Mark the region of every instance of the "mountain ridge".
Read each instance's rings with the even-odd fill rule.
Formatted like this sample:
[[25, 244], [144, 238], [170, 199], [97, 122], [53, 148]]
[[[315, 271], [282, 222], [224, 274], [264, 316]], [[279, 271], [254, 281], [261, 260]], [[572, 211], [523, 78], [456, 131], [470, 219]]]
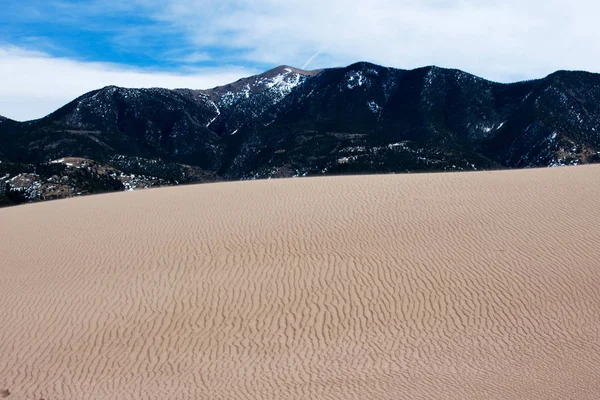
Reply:
[[493, 82], [459, 70], [430, 66], [407, 70], [385, 67], [367, 62], [358, 62], [345, 67], [308, 71], [286, 66], [279, 66], [263, 73], [210, 89], [133, 89], [109, 86], [86, 93], [41, 119], [23, 122], [0, 119], [0, 157], [15, 163], [34, 164], [64, 157], [80, 157], [107, 163], [119, 156], [141, 163], [135, 170], [143, 173], [150, 160], [192, 166], [225, 179], [245, 179], [326, 174], [463, 170], [568, 165], [600, 161], [600, 75], [583, 71], [557, 71], [543, 78], [512, 83]]

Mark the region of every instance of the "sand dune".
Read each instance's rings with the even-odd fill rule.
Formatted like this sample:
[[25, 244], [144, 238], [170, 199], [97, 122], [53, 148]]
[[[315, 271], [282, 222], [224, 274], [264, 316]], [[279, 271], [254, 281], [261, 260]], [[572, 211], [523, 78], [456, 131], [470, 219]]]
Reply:
[[18, 399], [599, 399], [600, 387], [600, 166], [541, 170], [415, 175], [341, 177], [211, 184], [86, 197], [0, 210], [0, 397]]

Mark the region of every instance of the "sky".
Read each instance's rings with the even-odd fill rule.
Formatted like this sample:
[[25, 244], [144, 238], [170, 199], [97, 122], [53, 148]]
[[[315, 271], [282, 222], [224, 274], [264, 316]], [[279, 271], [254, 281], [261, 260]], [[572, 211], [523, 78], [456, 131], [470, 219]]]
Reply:
[[597, 20], [600, 10], [600, 2], [587, 0], [511, 0], [497, 1], [473, 0], [253, 0], [0, 0], [0, 115], [19, 120], [39, 119], [85, 92], [105, 86], [186, 88], [203, 89], [227, 83], [283, 64], [308, 69], [344, 66], [359, 61], [367, 61], [391, 67], [410, 69], [428, 65], [461, 69], [493, 81], [506, 82], [538, 78], [560, 69], [600, 72], [600, 31]]

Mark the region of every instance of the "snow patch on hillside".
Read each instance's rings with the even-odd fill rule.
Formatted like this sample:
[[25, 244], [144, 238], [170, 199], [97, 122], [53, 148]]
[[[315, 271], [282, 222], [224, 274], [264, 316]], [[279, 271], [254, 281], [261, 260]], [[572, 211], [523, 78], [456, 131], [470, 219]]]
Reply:
[[368, 101], [367, 104], [369, 108], [374, 114], [379, 114], [383, 108], [379, 105], [374, 101]]
[[303, 83], [306, 78], [298, 73], [294, 73], [290, 68], [286, 68], [284, 73], [279, 74], [272, 78], [265, 81], [265, 87], [273, 94], [275, 102], [280, 100], [287, 96], [291, 91], [302, 83]]
[[345, 74], [345, 79], [347, 83], [347, 87], [348, 89], [352, 89], [363, 86], [366, 80], [364, 76], [361, 71], [350, 71]]
[[206, 125], [206, 127], [208, 127], [219, 117], [221, 113], [220, 110], [216, 104], [212, 101], [210, 101], [210, 103], [213, 107], [214, 106], [216, 112], [216, 116], [209, 121]]
[[252, 82], [245, 84], [243, 88], [237, 92], [231, 91], [227, 91], [220, 96], [219, 104], [223, 107], [230, 107], [243, 100], [248, 99], [257, 94], [265, 95], [269, 99], [268, 103], [272, 104], [276, 104], [292, 92], [292, 90], [306, 81], [307, 77], [296, 72], [286, 67], [282, 72], [272, 77], [267, 77], [263, 76], [258, 78]]

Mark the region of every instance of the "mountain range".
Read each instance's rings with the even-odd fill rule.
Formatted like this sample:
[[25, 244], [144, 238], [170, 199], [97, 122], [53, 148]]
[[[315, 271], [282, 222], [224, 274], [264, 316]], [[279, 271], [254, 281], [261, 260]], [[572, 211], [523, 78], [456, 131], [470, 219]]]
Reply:
[[[31, 174], [30, 180], [46, 185], [48, 179], [63, 179], [60, 175], [41, 176], [38, 172], [51, 162], [69, 157], [90, 160], [82, 165], [103, 165], [94, 171], [112, 171], [106, 190], [120, 188], [120, 177], [133, 175], [165, 184], [220, 180], [229, 180], [333, 174], [497, 169], [570, 165], [600, 161], [600, 75], [581, 71], [558, 71], [542, 79], [508, 84], [492, 82], [458, 70], [430, 67], [402, 70], [361, 62], [346, 67], [309, 71], [284, 66], [223, 86], [207, 90], [179, 89], [129, 89], [111, 86], [87, 93], [42, 119], [20, 123], [0, 116], [0, 177], [9, 186], [21, 174]], [[27, 201], [39, 198], [39, 190], [34, 197], [27, 197]]]

